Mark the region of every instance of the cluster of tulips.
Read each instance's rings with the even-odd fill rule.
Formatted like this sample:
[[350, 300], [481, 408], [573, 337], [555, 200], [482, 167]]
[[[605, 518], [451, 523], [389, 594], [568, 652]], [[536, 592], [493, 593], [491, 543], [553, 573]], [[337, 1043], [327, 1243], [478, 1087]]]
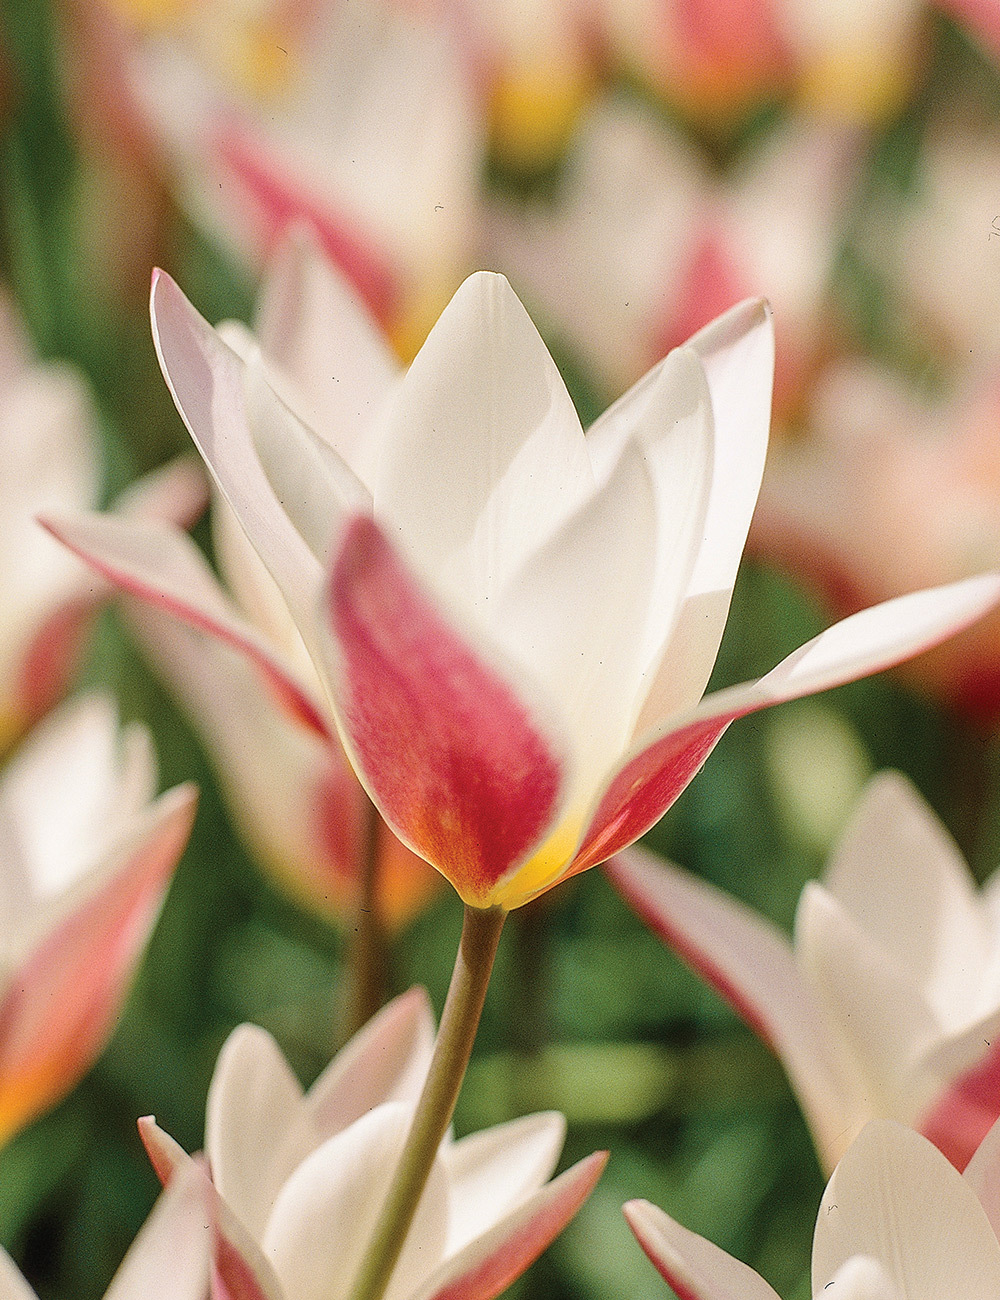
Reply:
[[[76, 0], [63, 11], [68, 103], [81, 159], [108, 203], [102, 239], [88, 246], [126, 311], [136, 266], [176, 235], [179, 208], [255, 282], [252, 320], [207, 321], [166, 270], [152, 273], [152, 345], [175, 408], [197, 450], [140, 477], [100, 510], [99, 418], [76, 370], [38, 356], [11, 305], [0, 315], [0, 748], [0, 943], [0, 1142], [10, 1142], [69, 1095], [109, 1041], [196, 815], [191, 782], [159, 795], [151, 737], [142, 723], [122, 724], [107, 686], [68, 698], [99, 611], [109, 603], [192, 723], [247, 850], [298, 902], [343, 928], [343, 1045], [307, 1091], [267, 1030], [244, 1023], [224, 1041], [207, 1095], [203, 1153], [189, 1154], [152, 1116], [134, 1117], [163, 1194], [106, 1293], [116, 1300], [491, 1300], [517, 1281], [581, 1211], [610, 1157], [600, 1150], [558, 1172], [567, 1122], [553, 1109], [456, 1137], [453, 1121], [508, 914], [550, 907], [549, 891], [597, 866], [636, 914], [745, 1020], [782, 1062], [829, 1182], [815, 1219], [811, 1293], [850, 1300], [984, 1300], [1000, 1287], [1000, 876], [980, 889], [950, 836], [906, 776], [886, 771], [861, 790], [822, 879], [802, 890], [792, 939], [762, 914], [638, 844], [694, 780], [734, 721], [921, 657], [910, 678], [978, 728], [1000, 719], [1000, 490], [996, 482], [1000, 337], [993, 325], [1000, 199], [974, 184], [1000, 155], [1000, 130], [970, 91], [943, 116], [928, 49], [955, 44], [993, 93], [1000, 25], [993, 3], [659, 5], [619, 0], [162, 4], [144, 7]], [[709, 690], [747, 543], [800, 574], [843, 616], [756, 680]], [[637, 1243], [682, 1300], [775, 1297], [760, 1275], [646, 1200], [623, 1206]], [[438, 1022], [421, 987], [389, 996], [388, 945], [447, 885], [464, 912], [454, 971]], [[859, 262], [885, 286], [902, 325], [865, 358], [843, 299], [844, 265]], [[923, 95], [919, 181], [908, 198], [887, 192], [885, 158]], [[505, 274], [466, 270], [478, 259], [507, 271], [562, 355], [584, 368], [587, 420]], [[35, 1296], [11, 1257], [0, 1251], [0, 1300]], [[746, 124], [779, 104], [778, 126]]]

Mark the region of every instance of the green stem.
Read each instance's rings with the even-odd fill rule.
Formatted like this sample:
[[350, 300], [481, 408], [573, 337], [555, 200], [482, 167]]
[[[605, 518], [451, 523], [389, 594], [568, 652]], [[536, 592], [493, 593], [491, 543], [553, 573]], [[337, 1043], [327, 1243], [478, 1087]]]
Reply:
[[382, 830], [381, 818], [373, 803], [365, 796], [364, 827], [357, 905], [349, 944], [348, 959], [347, 991], [341, 1011], [339, 1046], [343, 1046], [384, 1004], [389, 981], [389, 959], [386, 933], [378, 912], [377, 899], [380, 834]]
[[461, 940], [428, 1074], [394, 1179], [361, 1266], [349, 1300], [381, 1300], [398, 1259], [438, 1149], [451, 1120], [474, 1041], [506, 912], [498, 908], [483, 910], [466, 906]]

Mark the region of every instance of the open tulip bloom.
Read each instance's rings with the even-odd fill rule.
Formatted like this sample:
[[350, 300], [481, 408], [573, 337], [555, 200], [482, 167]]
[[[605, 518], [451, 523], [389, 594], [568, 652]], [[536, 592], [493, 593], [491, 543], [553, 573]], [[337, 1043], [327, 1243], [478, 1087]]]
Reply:
[[[416, 989], [390, 1003], [340, 1053], [305, 1095], [270, 1035], [249, 1024], [236, 1029], [222, 1049], [209, 1093], [206, 1126], [206, 1152], [217, 1197], [216, 1267], [229, 1291], [252, 1300], [340, 1300], [350, 1293], [366, 1241], [387, 1192], [431, 1058], [433, 1022], [425, 995]], [[520, 1275], [571, 1219], [596, 1183], [606, 1157], [597, 1152], [548, 1182], [562, 1147], [565, 1125], [561, 1114], [532, 1115], [456, 1141], [448, 1135], [439, 1147], [410, 1232], [386, 1293], [397, 1300], [490, 1300]], [[150, 1118], [141, 1122], [144, 1140], [160, 1177], [171, 1181], [191, 1160]]]
[[822, 880], [806, 885], [796, 914], [794, 946], [776, 926], [714, 888], [634, 847], [607, 866], [612, 879], [650, 925], [720, 992], [780, 1056], [810, 1124], [822, 1163], [829, 1170], [858, 1131], [870, 1118], [893, 1118], [919, 1129], [962, 1169], [1000, 1113], [1000, 873], [979, 891], [953, 842], [911, 786], [895, 773], [873, 779]]
[[132, 726], [120, 738], [114, 709], [108, 700], [94, 696], [67, 704], [39, 725], [6, 769], [0, 782], [0, 908], [2, 947], [0, 990], [0, 1142], [5, 1140], [64, 1096], [90, 1066], [111, 1033], [176, 862], [186, 844], [194, 812], [195, 790], [183, 785], [154, 800], [155, 762], [147, 732]]
[[176, 404], [238, 522], [277, 584], [325, 689], [329, 710], [308, 697], [260, 637], [238, 620], [201, 569], [154, 524], [103, 517], [49, 519], [52, 530], [111, 579], [244, 652], [288, 702], [322, 732], [336, 724], [359, 777], [398, 836], [443, 873], [470, 907], [510, 909], [622, 849], [645, 832], [683, 791], [729, 724], [743, 714], [871, 673], [929, 646], [980, 616], [1000, 595], [996, 574], [902, 597], [844, 620], [792, 654], [762, 679], [701, 698], [715, 658], [764, 465], [774, 348], [768, 310], [760, 301], [740, 304], [669, 354], [585, 433], [542, 340], [503, 277], [479, 272], [461, 286], [407, 372], [400, 374], [377, 330], [313, 256], [302, 277], [286, 304], [288, 342], [321, 371], [325, 406], [304, 409], [240, 328], [211, 329], [165, 273], [154, 276], [152, 314], [157, 351]]
[[[817, 1215], [812, 1254], [812, 1295], [819, 1300], [981, 1300], [1000, 1290], [1000, 1198], [1000, 1128], [994, 1127], [962, 1176], [923, 1136], [890, 1120], [872, 1121], [849, 1148], [830, 1179]], [[646, 1254], [682, 1300], [777, 1300], [776, 1292], [753, 1270], [703, 1238], [687, 1230], [649, 1202], [633, 1201], [624, 1208], [627, 1219]]]

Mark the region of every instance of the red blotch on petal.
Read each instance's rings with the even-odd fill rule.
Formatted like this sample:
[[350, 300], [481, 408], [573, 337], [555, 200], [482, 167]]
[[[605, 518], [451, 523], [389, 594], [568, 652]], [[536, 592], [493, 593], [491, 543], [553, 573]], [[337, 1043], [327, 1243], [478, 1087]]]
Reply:
[[993, 1043], [984, 1058], [957, 1080], [935, 1104], [919, 1125], [919, 1131], [936, 1146], [962, 1172], [1000, 1114], [1000, 1043]]
[[439, 614], [372, 519], [357, 517], [348, 525], [329, 585], [329, 612], [338, 655], [338, 705], [350, 745], [384, 815], [406, 841], [449, 878], [465, 902], [483, 906], [500, 876], [536, 846], [555, 814], [562, 778], [561, 762], [510, 685], [485, 663]]

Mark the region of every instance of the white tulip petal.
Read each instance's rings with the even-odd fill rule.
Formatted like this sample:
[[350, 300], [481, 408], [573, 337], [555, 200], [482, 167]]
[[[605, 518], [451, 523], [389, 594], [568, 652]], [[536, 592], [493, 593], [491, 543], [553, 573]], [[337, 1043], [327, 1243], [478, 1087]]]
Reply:
[[450, 1211], [446, 1254], [449, 1258], [491, 1227], [546, 1183], [554, 1171], [565, 1139], [566, 1123], [561, 1113], [551, 1112], [529, 1116], [473, 1134], [443, 1149], [441, 1154], [450, 1181]]
[[310, 1088], [306, 1098], [305, 1113], [315, 1141], [345, 1128], [377, 1104], [390, 1101], [416, 1104], [423, 1087], [433, 1048], [435, 1031], [433, 1015], [426, 992], [420, 988], [414, 988], [395, 998], [365, 1025], [341, 1050]]
[[885, 1268], [877, 1261], [864, 1256], [855, 1256], [845, 1262], [830, 1281], [824, 1287], [821, 1300], [910, 1300], [898, 1292]]
[[702, 358], [711, 396], [714, 443], [712, 478], [701, 543], [670, 644], [666, 647], [642, 717], [637, 724], [637, 734], [655, 726], [670, 714], [691, 708], [698, 702], [711, 674], [728, 614], [733, 586], [760, 486], [767, 446], [773, 367], [774, 343], [770, 310], [765, 303], [748, 300], [697, 333], [687, 344]]
[[572, 724], [579, 799], [589, 796], [606, 769], [609, 753], [621, 752], [628, 740], [629, 714], [639, 686], [641, 643], [650, 601], [656, 558], [657, 504], [648, 464], [641, 446], [629, 443], [609, 479], [552, 538], [535, 552], [488, 610], [490, 631], [511, 658], [526, 665]]
[[[276, 1201], [262, 1242], [287, 1295], [297, 1300], [341, 1300], [349, 1293], [389, 1188], [412, 1118], [412, 1107], [390, 1103], [376, 1108], [311, 1153], [284, 1185]], [[447, 1180], [441, 1164], [435, 1162], [387, 1293], [387, 1300], [403, 1300], [442, 1259], [447, 1227]]]
[[825, 1192], [817, 1220], [813, 1251], [813, 1292], [818, 1297], [851, 1257], [861, 1255], [879, 1261], [899, 1294], [907, 1300], [981, 1300], [1000, 1291], [1000, 1245], [971, 1186], [930, 1142], [908, 1128], [890, 1121], [876, 1121], [866, 1127], [841, 1160]]
[[953, 841], [913, 787], [898, 773], [883, 773], [869, 784], [824, 876], [824, 883], [866, 934], [884, 950], [899, 969], [909, 973], [944, 1026], [958, 1027], [974, 1013], [981, 999], [979, 981], [970, 979], [970, 973], [984, 969], [989, 938], [970, 872]]
[[209, 1206], [210, 1190], [205, 1172], [193, 1161], [180, 1170], [160, 1198], [129, 1251], [106, 1293], [105, 1300], [148, 1300], [152, 1294], [165, 1300], [203, 1300], [208, 1286], [213, 1239], [212, 1218]]
[[286, 236], [266, 278], [257, 311], [255, 331], [265, 358], [293, 381], [304, 404], [296, 408], [303, 421], [336, 449], [358, 477], [369, 485], [376, 457], [368, 433], [381, 402], [398, 376], [399, 368], [384, 336], [346, 280], [322, 252], [309, 226], [298, 226]]
[[684, 1228], [658, 1208], [645, 1201], [630, 1201], [624, 1208], [625, 1217], [641, 1246], [657, 1269], [683, 1300], [778, 1300], [777, 1293], [753, 1270], [704, 1238]]
[[259, 362], [251, 361], [246, 368], [245, 393], [248, 422], [261, 465], [274, 494], [285, 513], [321, 565], [326, 568], [333, 541], [343, 520], [350, 513], [371, 513], [371, 496], [339, 454], [316, 434], [306, 427], [272, 389]]
[[374, 493], [376, 514], [391, 523], [424, 573], [449, 583], [455, 596], [471, 599], [485, 611], [509, 578], [593, 491], [593, 480], [579, 420], [554, 363], [519, 301], [502, 276], [479, 272], [465, 281], [441, 316], [392, 398], [378, 432], [384, 446]]
[[252, 445], [244, 410], [243, 363], [194, 309], [168, 275], [159, 273], [154, 279], [151, 303], [154, 342], [163, 372], [179, 411], [217, 484], [250, 540], [280, 587], [296, 621], [309, 622], [321, 579], [321, 568], [274, 497]]
[[964, 1177], [974, 1191], [999, 1239], [1000, 1235], [1000, 1120], [997, 1120], [981, 1143], [964, 1171]]
[[0, 1248], [0, 1300], [37, 1300], [36, 1294], [24, 1278], [20, 1271], [6, 1251]]
[[259, 1239], [264, 1230], [269, 1213], [287, 1172], [276, 1158], [304, 1094], [272, 1036], [257, 1026], [244, 1024], [232, 1032], [223, 1047], [214, 1072], [207, 1099], [205, 1145], [214, 1184], [248, 1232]]
[[866, 1083], [869, 1114], [856, 1117], [859, 1121], [878, 1114], [892, 1115], [907, 1121], [913, 1120], [930, 1098], [914, 1095], [909, 1076], [918, 1057], [937, 1036], [937, 1025], [918, 988], [858, 926], [841, 905], [815, 881], [804, 888], [796, 914], [795, 951], [818, 999], [827, 1008], [830, 1025], [857, 1060]]

